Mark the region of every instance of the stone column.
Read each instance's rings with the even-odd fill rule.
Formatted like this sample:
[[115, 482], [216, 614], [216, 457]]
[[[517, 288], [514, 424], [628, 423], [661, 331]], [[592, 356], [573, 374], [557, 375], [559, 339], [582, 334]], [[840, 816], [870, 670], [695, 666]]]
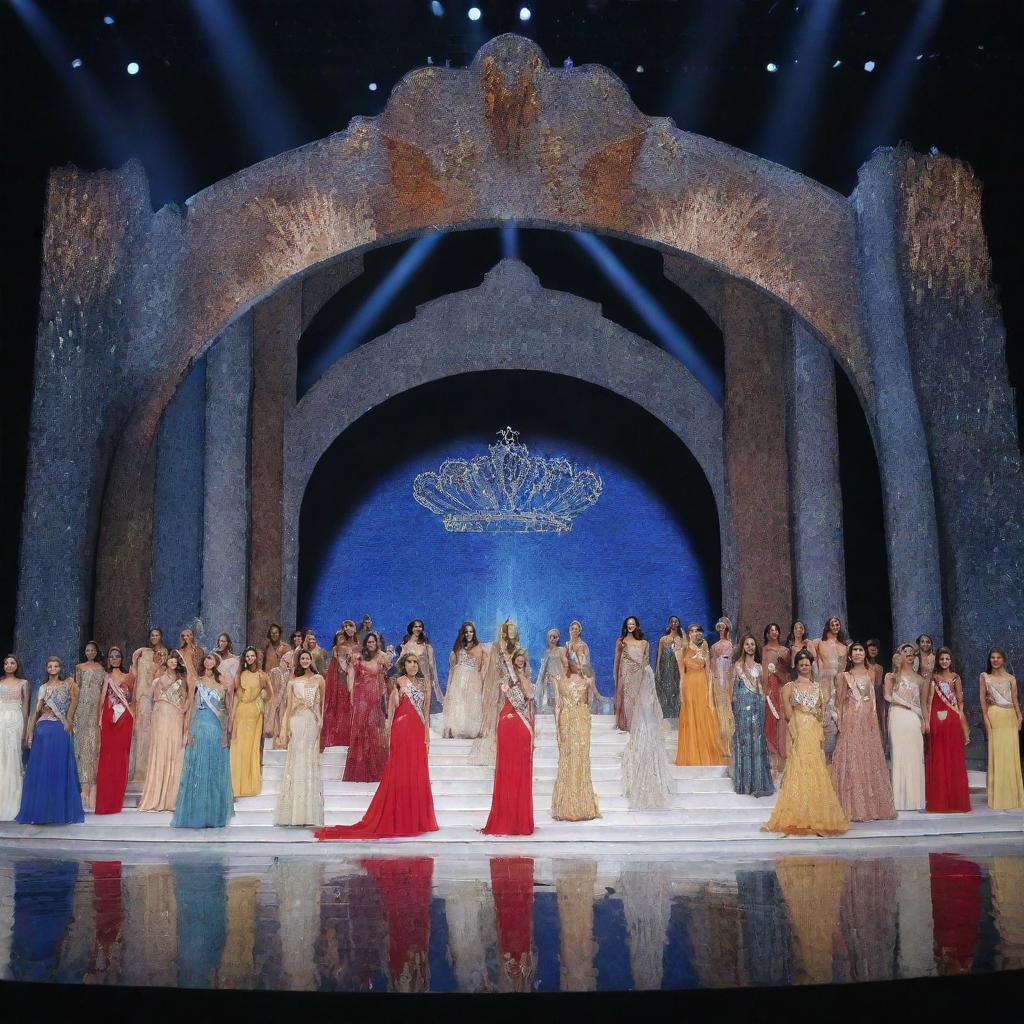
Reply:
[[792, 317], [787, 379], [787, 417], [793, 557], [795, 617], [803, 619], [810, 634], [820, 636], [825, 621], [835, 614], [848, 626], [843, 529], [835, 387], [835, 363], [830, 353], [803, 322]]
[[154, 508], [153, 561], [149, 622], [164, 631], [165, 641], [170, 647], [177, 644], [179, 631], [201, 613], [205, 456], [206, 360], [203, 356], [191, 369], [165, 411], [158, 433]]
[[206, 357], [206, 436], [201, 607], [205, 646], [212, 647], [219, 632], [229, 633], [238, 652], [246, 642], [248, 573], [249, 477], [249, 417], [252, 380], [252, 315], [246, 314], [230, 326], [215, 342]]

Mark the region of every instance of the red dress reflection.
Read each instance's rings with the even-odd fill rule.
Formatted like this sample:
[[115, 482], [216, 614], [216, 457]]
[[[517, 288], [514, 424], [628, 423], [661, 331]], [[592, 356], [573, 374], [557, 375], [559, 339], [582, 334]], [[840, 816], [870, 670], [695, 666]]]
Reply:
[[102, 978], [117, 960], [118, 946], [122, 928], [122, 906], [121, 861], [91, 862], [95, 901], [95, 944], [93, 952], [93, 971]]
[[[325, 675], [324, 715], [321, 733], [321, 751], [328, 747], [339, 746], [349, 746], [350, 741], [352, 705], [347, 683], [347, 675], [349, 660], [353, 653], [358, 654], [358, 647], [354, 645], [341, 645], [332, 656]], [[339, 663], [338, 650], [342, 651], [342, 659]]]
[[534, 859], [525, 857], [495, 857], [490, 862], [491, 883], [496, 915], [498, 948], [502, 961], [503, 976], [515, 991], [527, 991], [531, 989], [536, 963], [532, 948], [534, 869]]
[[411, 992], [429, 991], [429, 967], [430, 909], [433, 861], [428, 857], [413, 858], [380, 858], [364, 860], [360, 864], [373, 879], [382, 903], [388, 932], [389, 976], [392, 991]]
[[380, 781], [387, 757], [387, 738], [383, 703], [386, 687], [386, 666], [380, 656], [368, 661], [359, 655], [353, 662], [353, 687], [351, 695], [351, 735], [342, 781]]
[[112, 675], [105, 676], [106, 690], [100, 722], [100, 749], [97, 767], [95, 814], [114, 814], [122, 811], [127, 782], [134, 723], [134, 715], [127, 705], [132, 701], [136, 678], [130, 673], [121, 678], [120, 684], [116, 683]]
[[323, 827], [314, 834], [319, 839], [365, 839], [413, 836], [438, 830], [433, 805], [429, 774], [426, 729], [421, 715], [408, 695], [403, 690], [392, 721], [390, 750], [379, 785], [364, 817], [355, 825]]
[[489, 835], [528, 835], [534, 832], [532, 761], [533, 738], [527, 712], [518, 712], [506, 695], [499, 713], [496, 734], [496, 761], [490, 814], [482, 832]]
[[940, 975], [970, 973], [978, 940], [981, 917], [981, 896], [982, 876], [981, 869], [974, 862], [952, 854], [929, 853], [931, 883], [933, 929], [935, 958]]

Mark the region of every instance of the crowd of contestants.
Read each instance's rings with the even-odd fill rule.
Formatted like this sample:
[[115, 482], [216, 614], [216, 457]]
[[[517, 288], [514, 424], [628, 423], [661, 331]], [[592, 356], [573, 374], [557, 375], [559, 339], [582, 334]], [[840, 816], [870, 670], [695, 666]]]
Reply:
[[[295, 631], [285, 643], [280, 626], [271, 625], [264, 643], [236, 654], [228, 634], [218, 636], [216, 651], [205, 652], [187, 627], [170, 650], [158, 628], [129, 658], [115, 645], [105, 654], [91, 641], [71, 674], [52, 656], [34, 701], [17, 659], [8, 654], [0, 684], [0, 819], [28, 823], [69, 823], [121, 811], [130, 780], [141, 786], [140, 811], [173, 811], [173, 827], [224, 827], [234, 812], [234, 799], [262, 792], [264, 743], [287, 751], [275, 814], [276, 824], [316, 827], [319, 839], [348, 839], [414, 835], [436, 830], [428, 764], [432, 710], [444, 737], [471, 739], [470, 762], [495, 765], [492, 803], [484, 834], [525, 835], [534, 831], [532, 761], [538, 715], [552, 715], [558, 743], [558, 768], [550, 811], [555, 820], [589, 820], [600, 816], [590, 770], [591, 711], [599, 701], [590, 651], [579, 620], [571, 622], [564, 644], [557, 628], [549, 631], [535, 676], [515, 623], [503, 622], [493, 642], [482, 642], [472, 622], [462, 624], [449, 654], [447, 684], [442, 692], [434, 649], [420, 619], [410, 622], [400, 646], [386, 645], [367, 615], [359, 626], [346, 619], [325, 651], [312, 630]], [[894, 818], [899, 810], [968, 812], [971, 808], [964, 751], [970, 736], [963, 686], [950, 651], [924, 635], [897, 648], [886, 673], [877, 640], [849, 641], [838, 618], [831, 618], [817, 640], [797, 621], [784, 641], [778, 623], [733, 639], [728, 618], [718, 620], [718, 640], [709, 647], [700, 626], [671, 617], [653, 652], [636, 617], [626, 618], [614, 650], [615, 726], [629, 734], [622, 759], [622, 788], [632, 809], [668, 808], [671, 786], [664, 722], [678, 721], [675, 765], [728, 765], [736, 793], [778, 797], [765, 830], [793, 834], [840, 835], [852, 822]], [[1022, 719], [1016, 683], [1001, 649], [993, 649], [979, 681], [980, 711], [988, 742], [988, 805], [997, 809], [1024, 808], [1018, 736]], [[356, 825], [323, 827], [321, 752], [328, 747], [347, 747], [343, 780], [379, 783], [368, 812]]]

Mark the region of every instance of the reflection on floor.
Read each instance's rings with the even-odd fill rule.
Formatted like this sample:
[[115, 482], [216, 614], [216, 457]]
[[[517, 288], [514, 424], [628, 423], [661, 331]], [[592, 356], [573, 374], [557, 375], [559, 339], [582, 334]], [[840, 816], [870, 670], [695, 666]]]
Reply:
[[851, 982], [1024, 968], [1024, 856], [1016, 839], [994, 838], [946, 848], [898, 847], [815, 855], [802, 853], [715, 860], [616, 850], [609, 856], [488, 856], [477, 846], [438, 855], [364, 857], [347, 847], [317, 857], [239, 853], [237, 848], [128, 852], [87, 860], [19, 845], [0, 849], [0, 979], [187, 987], [355, 991], [443, 992], [637, 990]]

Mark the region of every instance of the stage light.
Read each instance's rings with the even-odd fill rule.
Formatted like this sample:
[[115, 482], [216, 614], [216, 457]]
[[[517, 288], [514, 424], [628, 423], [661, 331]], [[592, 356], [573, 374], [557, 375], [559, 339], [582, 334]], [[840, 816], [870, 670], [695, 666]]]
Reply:
[[372, 82], [368, 84], [369, 91], [373, 92], [377, 91], [378, 86], [376, 82]]
[[936, 145], [929, 146], [929, 154], [933, 156], [939, 155], [939, 149]]
[[769, 62], [766, 66], [766, 70], [770, 73], [775, 73], [778, 69], [778, 65], [773, 62]]
[[511, 220], [503, 223], [501, 227], [501, 247], [503, 259], [519, 259], [518, 231], [515, 220]]
[[107, 15], [103, 17], [103, 23], [108, 26], [111, 26], [115, 24], [115, 20], [111, 15]]
[[563, 68], [569, 70], [575, 66], [571, 57], [566, 57], [563, 61]]
[[526, 7], [522, 7], [519, 12], [519, 20], [522, 22], [526, 22], [530, 20], [532, 15], [530, 8]]
[[430, 5], [432, 13], [437, 17], [443, 16], [444, 12], [444, 6], [437, 0], [432, 0]]
[[128, 64], [126, 69], [128, 74], [133, 76], [138, 74], [140, 70], [140, 66], [139, 63], [133, 61]]
[[875, 70], [876, 64], [874, 60], [868, 60], [864, 65], [864, 71], [870, 73]]
[[79, 58], [75, 58], [71, 63], [71, 67], [74, 69], [78, 69], [82, 67], [84, 62]]
[[833, 62], [832, 68], [835, 69], [840, 67], [842, 63], [841, 59], [838, 59]]
[[637, 74], [638, 73], [644, 73], [644, 69], [643, 65], [638, 65], [636, 69]]
[[474, 6], [468, 9], [467, 15], [470, 20], [475, 22], [480, 20], [482, 16], [482, 12], [480, 8]]
[[918, 61], [922, 60], [924, 55], [922, 54], [918, 54], [914, 60]]

